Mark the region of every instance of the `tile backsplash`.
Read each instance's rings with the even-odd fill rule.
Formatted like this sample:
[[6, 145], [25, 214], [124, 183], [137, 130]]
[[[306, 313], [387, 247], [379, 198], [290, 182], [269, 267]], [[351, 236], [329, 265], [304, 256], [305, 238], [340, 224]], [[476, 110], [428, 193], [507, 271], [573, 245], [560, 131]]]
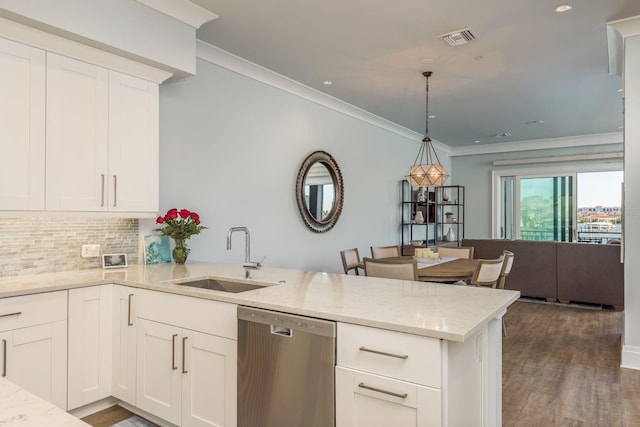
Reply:
[[101, 268], [101, 258], [81, 258], [81, 249], [83, 244], [100, 244], [102, 253], [126, 253], [129, 264], [138, 264], [138, 220], [118, 218], [38, 218], [23, 217], [19, 218], [0, 218], [0, 277], [7, 277], [27, 275], [65, 270]]

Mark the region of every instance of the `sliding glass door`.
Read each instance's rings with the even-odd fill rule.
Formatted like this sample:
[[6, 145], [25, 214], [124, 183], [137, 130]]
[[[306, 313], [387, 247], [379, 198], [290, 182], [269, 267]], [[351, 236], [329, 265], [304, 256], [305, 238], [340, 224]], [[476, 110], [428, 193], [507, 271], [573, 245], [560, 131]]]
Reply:
[[563, 176], [519, 178], [519, 193], [518, 197], [519, 207], [519, 224], [519, 238], [525, 240], [552, 241], [572, 241], [575, 227], [574, 208], [574, 176], [570, 175]]
[[623, 176], [622, 171], [610, 170], [594, 171], [583, 168], [577, 171], [556, 170], [552, 173], [542, 174], [532, 170], [522, 170], [502, 171], [494, 174], [494, 209], [492, 236], [497, 238], [530, 240], [573, 241], [596, 243], [607, 243], [621, 238], [622, 213], [620, 191]]

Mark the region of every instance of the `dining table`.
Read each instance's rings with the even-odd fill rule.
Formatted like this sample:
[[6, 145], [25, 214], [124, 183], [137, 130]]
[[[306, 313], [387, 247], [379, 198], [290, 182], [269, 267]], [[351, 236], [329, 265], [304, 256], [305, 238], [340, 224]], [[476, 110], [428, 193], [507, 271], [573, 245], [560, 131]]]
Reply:
[[472, 278], [478, 264], [478, 259], [472, 259], [449, 257], [445, 257], [439, 259], [422, 262], [418, 259], [418, 276], [420, 281], [445, 282], [455, 282], [459, 280], [467, 281]]

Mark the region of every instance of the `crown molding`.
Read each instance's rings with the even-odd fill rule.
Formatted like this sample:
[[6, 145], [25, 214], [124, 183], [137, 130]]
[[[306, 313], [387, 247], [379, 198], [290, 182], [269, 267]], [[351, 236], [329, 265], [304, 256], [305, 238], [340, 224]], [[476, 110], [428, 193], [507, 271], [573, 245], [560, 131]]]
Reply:
[[[278, 89], [352, 117], [415, 142], [421, 142], [423, 135], [345, 102], [263, 67], [203, 41], [197, 39], [196, 54], [199, 58]], [[433, 147], [449, 155], [452, 147], [433, 140]]]
[[607, 23], [607, 26], [614, 28], [620, 35], [624, 38], [640, 35], [640, 15], [638, 16], [630, 17], [618, 20], [612, 21]]
[[455, 147], [451, 150], [450, 157], [460, 156], [488, 154], [538, 150], [545, 150], [557, 148], [565, 148], [583, 146], [618, 144], [623, 143], [623, 132], [616, 132], [614, 133], [609, 133], [586, 135], [557, 138], [524, 141], [459, 147]]
[[0, 17], [0, 37], [8, 39], [34, 47], [84, 61], [160, 84], [172, 76], [172, 73], [143, 63], [60, 36], [7, 19]]
[[205, 23], [213, 20], [218, 19], [218, 15], [211, 12], [206, 9], [187, 0], [135, 0], [146, 6], [182, 22], [196, 29], [197, 29]]

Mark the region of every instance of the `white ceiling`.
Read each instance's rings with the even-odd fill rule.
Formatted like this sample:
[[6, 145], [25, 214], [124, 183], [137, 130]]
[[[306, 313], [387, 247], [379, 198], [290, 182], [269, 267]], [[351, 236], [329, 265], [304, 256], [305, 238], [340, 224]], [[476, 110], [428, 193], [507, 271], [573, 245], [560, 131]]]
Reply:
[[[348, 0], [262, 0], [249, 2], [238, 0], [191, 0], [220, 17], [203, 25], [196, 33], [199, 39], [419, 133], [425, 131], [425, 82], [422, 72], [430, 69], [429, 112], [437, 117], [430, 119], [430, 137], [453, 147], [619, 132], [622, 124], [621, 78], [608, 72], [606, 21], [640, 14], [640, 0], [566, 0], [574, 9], [564, 13], [554, 12], [561, 1], [537, 0]], [[437, 35], [471, 26], [478, 40], [465, 46], [449, 47]], [[496, 138], [502, 132], [511, 133], [510, 137]], [[322, 84], [327, 80], [334, 82], [330, 87]]]

